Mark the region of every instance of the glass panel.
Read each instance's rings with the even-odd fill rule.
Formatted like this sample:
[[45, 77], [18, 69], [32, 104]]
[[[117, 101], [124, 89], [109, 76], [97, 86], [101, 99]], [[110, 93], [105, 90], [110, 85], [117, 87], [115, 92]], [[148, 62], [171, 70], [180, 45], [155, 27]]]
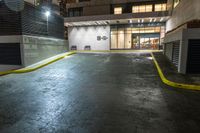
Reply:
[[124, 28], [119, 28], [118, 30], [118, 34], [124, 34]]
[[152, 12], [153, 6], [151, 5], [146, 5], [146, 12]]
[[117, 47], [117, 34], [115, 35], [111, 35], [111, 49], [116, 49]]
[[167, 9], [167, 4], [162, 4], [162, 11], [166, 11]]
[[125, 34], [125, 48], [130, 49], [131, 47], [131, 39], [132, 35], [130, 34]]
[[139, 11], [139, 6], [133, 6], [132, 9], [132, 13], [138, 13]]
[[155, 38], [150, 38], [151, 48], [152, 49], [158, 49], [159, 39], [158, 37], [153, 37]]
[[141, 6], [139, 6], [139, 12], [145, 12], [145, 5]]
[[111, 30], [111, 34], [117, 34], [117, 30]]
[[139, 28], [132, 28], [132, 33], [140, 33]]
[[166, 11], [167, 7], [167, 5], [165, 4], [155, 4], [155, 11]]
[[155, 4], [155, 11], [162, 11], [162, 4]]
[[140, 28], [140, 33], [145, 33], [145, 28]]
[[143, 27], [125, 28], [112, 28], [111, 31], [111, 49], [149, 49], [158, 49], [158, 48], [160, 41], [160, 37], [164, 37], [165, 32], [165, 28], [164, 26], [160, 27], [161, 26], [157, 26], [155, 27]]
[[164, 38], [165, 36], [165, 27], [163, 25], [160, 30], [160, 38]]
[[114, 14], [122, 14], [122, 7], [117, 7], [115, 8], [114, 9]]
[[125, 33], [130, 34], [132, 33], [132, 29], [130, 28], [125, 28]]
[[146, 33], [154, 33], [155, 31], [155, 27], [149, 27], [145, 28]]
[[124, 47], [124, 30], [119, 30], [118, 33], [118, 47], [119, 49], [123, 49]]
[[132, 34], [132, 48], [135, 49], [139, 49], [140, 47], [140, 39], [139, 34]]
[[140, 13], [145, 12], [152, 12], [153, 8], [153, 6], [151, 5], [142, 5], [138, 6], [133, 6], [132, 9], [132, 13], [137, 13], [142, 12]]
[[158, 32], [156, 33], [160, 32], [160, 27], [155, 27], [155, 32]]

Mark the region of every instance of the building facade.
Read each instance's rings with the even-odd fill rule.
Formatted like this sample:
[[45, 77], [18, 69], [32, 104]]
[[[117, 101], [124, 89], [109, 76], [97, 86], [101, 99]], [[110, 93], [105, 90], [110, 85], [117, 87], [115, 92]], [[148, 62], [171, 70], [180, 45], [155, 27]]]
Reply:
[[98, 0], [68, 0], [60, 2], [66, 4], [65, 9], [61, 8], [61, 14], [65, 15], [65, 24], [68, 28], [68, 32], [69, 44], [72, 48], [76, 47], [78, 51], [90, 48], [92, 50], [100, 50], [123, 49], [161, 49], [162, 47], [161, 43], [165, 34], [165, 23], [169, 17], [169, 14], [167, 0], [147, 0], [143, 1], [139, 0]]
[[200, 15], [199, 0], [177, 0], [62, 0], [60, 3], [60, 10], [62, 15], [65, 16], [65, 26], [68, 27], [68, 33], [69, 45], [71, 49], [84, 50], [102, 50], [125, 49], [148, 49], [155, 50], [164, 48], [164, 53], [169, 60], [173, 63], [179, 73], [194, 73], [200, 71], [199, 60], [200, 57], [199, 52], [199, 40], [200, 34], [199, 25]]
[[164, 39], [164, 53], [167, 57], [176, 67], [179, 73], [190, 73], [194, 74], [196, 73], [200, 73], [200, 7], [199, 9], [200, 1], [198, 0], [175, 0], [173, 6], [173, 10], [170, 17], [166, 23], [166, 35]]
[[[34, 1], [6, 1], [2, 0], [4, 1], [0, 1], [0, 58], [0, 65], [15, 66], [18, 68], [28, 66], [58, 54], [63, 53], [67, 51], [67, 43], [64, 37], [64, 19], [60, 16], [57, 15], [53, 12], [46, 14], [48, 8], [42, 8], [39, 3], [31, 3]], [[55, 27], [56, 24], [56, 29]]]

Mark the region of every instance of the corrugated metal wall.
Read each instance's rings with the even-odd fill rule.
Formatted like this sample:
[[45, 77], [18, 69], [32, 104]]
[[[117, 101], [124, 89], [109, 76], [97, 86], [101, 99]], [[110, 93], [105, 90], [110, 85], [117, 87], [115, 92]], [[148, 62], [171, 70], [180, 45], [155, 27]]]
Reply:
[[177, 68], [179, 64], [179, 58], [180, 48], [180, 44], [178, 43], [174, 43], [173, 46], [173, 51], [172, 58], [172, 62]]
[[27, 3], [25, 3], [25, 7], [21, 14], [22, 14], [22, 33], [26, 35], [36, 35], [46, 36], [63, 39], [64, 37], [64, 19], [61, 17], [55, 14], [51, 13], [47, 20], [47, 16], [45, 16], [45, 13], [46, 11], [40, 8], [37, 8]]
[[0, 1], [0, 35], [20, 35], [22, 30], [21, 29], [21, 17], [20, 12], [15, 12], [9, 9], [3, 2], [4, 1]]
[[169, 60], [174, 64], [177, 69], [179, 64], [179, 60], [180, 46], [180, 41], [176, 41], [178, 42], [173, 42], [166, 44], [165, 45], [164, 53]]
[[164, 51], [167, 58], [171, 61], [172, 61], [172, 56], [173, 48], [173, 44], [171, 43], [167, 44], [165, 44], [165, 49], [164, 47], [165, 50]]
[[[31, 35], [40, 36], [51, 37], [55, 38], [64, 39], [64, 19], [61, 17], [53, 13], [49, 16], [48, 21], [48, 28], [47, 25], [47, 18], [45, 15], [45, 10], [40, 7], [35, 7], [29, 3], [25, 2], [23, 10], [18, 12], [10, 10], [4, 3], [3, 1], [0, 1], [0, 35], [19, 35], [23, 34], [24, 35]], [[13, 4], [14, 3], [16, 2], [13, 0]]]

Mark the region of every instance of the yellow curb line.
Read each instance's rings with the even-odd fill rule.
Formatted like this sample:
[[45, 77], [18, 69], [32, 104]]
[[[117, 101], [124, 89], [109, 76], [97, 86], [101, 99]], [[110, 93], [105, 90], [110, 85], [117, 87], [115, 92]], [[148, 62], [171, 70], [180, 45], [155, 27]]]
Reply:
[[0, 71], [0, 76], [10, 74], [15, 74], [26, 73], [34, 71], [46, 66], [53, 63], [66, 57], [66, 56], [70, 56], [71, 55], [76, 54], [76, 52], [70, 52], [68, 53], [67, 53], [55, 59], [53, 59], [50, 61], [40, 65], [30, 68], [24, 68], [16, 70], [12, 70], [1, 72]]
[[[200, 86], [198, 85], [194, 85], [178, 83], [170, 81], [165, 77], [159, 65], [152, 52], [151, 51], [151, 55], [153, 59], [155, 65], [157, 69], [159, 75], [163, 83], [169, 86], [177, 88], [192, 90], [196, 90], [200, 91]], [[68, 53], [62, 56], [52, 60], [48, 62], [37, 66], [32, 68], [27, 68], [16, 70], [12, 70], [8, 71], [0, 72], [0, 76], [10, 74], [12, 74], [17, 73], [15, 74], [24, 73], [31, 72], [46, 66], [53, 63], [66, 57], [67, 56], [71, 56], [69, 55], [77, 54], [75, 53], [79, 51], [74, 51], [69, 53]], [[124, 52], [122, 51], [111, 51], [107, 50], [109, 51], [87, 51], [90, 52]], [[84, 52], [86, 52], [85, 50]], [[126, 52], [128, 52], [127, 50]], [[132, 52], [131, 50], [130, 52]]]
[[200, 85], [196, 85], [186, 84], [178, 83], [168, 80], [164, 75], [156, 59], [155, 58], [155, 57], [152, 52], [151, 55], [153, 59], [155, 65], [157, 69], [159, 75], [163, 83], [167, 85], [172, 87], [184, 89], [191, 90], [200, 91]]
[[74, 52], [78, 52], [82, 53], [80, 52], [85, 53], [89, 53], [100, 52], [104, 53], [102, 52], [109, 53], [122, 53], [135, 52], [139, 52], [137, 53], [144, 52], [159, 52], [162, 50], [79, 50], [77, 51], [72, 51]]

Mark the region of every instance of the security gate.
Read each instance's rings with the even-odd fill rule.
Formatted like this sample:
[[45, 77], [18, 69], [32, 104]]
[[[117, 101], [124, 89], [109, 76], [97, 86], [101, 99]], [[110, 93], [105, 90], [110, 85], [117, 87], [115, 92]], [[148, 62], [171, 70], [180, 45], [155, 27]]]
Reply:
[[179, 59], [180, 47], [179, 40], [178, 42], [173, 44], [173, 48], [172, 59], [173, 64], [178, 68], [179, 63]]
[[18, 43], [0, 43], [0, 64], [11, 65], [21, 65], [21, 59], [20, 48], [20, 44]]
[[188, 52], [187, 67], [187, 73], [192, 73], [190, 74], [195, 73], [193, 74], [197, 73], [200, 73], [200, 39], [195, 39], [197, 40], [189, 40], [188, 47]]

